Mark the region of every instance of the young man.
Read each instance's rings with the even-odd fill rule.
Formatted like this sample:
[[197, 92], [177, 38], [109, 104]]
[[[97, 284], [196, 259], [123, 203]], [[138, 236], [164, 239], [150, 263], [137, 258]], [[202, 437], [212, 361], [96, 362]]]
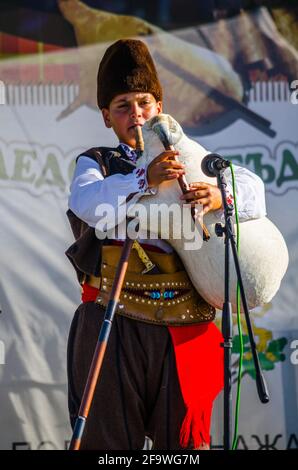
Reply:
[[[155, 311], [141, 307], [135, 316], [122, 314], [115, 316], [100, 376], [82, 440], [81, 449], [114, 450], [143, 449], [145, 435], [152, 439], [154, 449], [208, 448], [212, 402], [222, 386], [222, 351], [220, 347], [221, 336], [213, 323], [171, 327], [159, 321]], [[184, 173], [183, 164], [169, 159], [177, 152], [166, 151], [157, 156], [146, 168], [135, 168], [136, 156], [134, 150], [136, 146], [135, 128], [162, 111], [162, 91], [153, 61], [145, 44], [138, 40], [119, 40], [108, 48], [100, 64], [98, 74], [98, 103], [106, 126], [113, 129], [120, 143], [116, 149], [98, 148], [88, 150], [78, 157], [69, 200], [69, 215], [76, 241], [66, 252], [76, 270], [83, 289], [82, 303], [75, 313], [70, 332], [68, 346], [69, 410], [72, 427], [75, 422], [105, 309], [99, 304], [94, 302], [105, 279], [100, 269], [105, 247], [110, 244], [118, 249], [119, 240], [101, 241], [96, 238], [94, 228], [97, 222], [96, 207], [101, 203], [108, 203], [117, 208], [118, 196], [137, 198], [154, 193], [163, 181], [175, 179]], [[241, 219], [265, 216], [264, 188], [260, 179], [245, 169], [237, 168], [237, 186], [239, 211]], [[205, 213], [210, 210], [216, 211], [220, 220], [222, 203], [220, 192], [216, 186], [197, 181], [183, 198], [187, 202], [199, 202], [203, 204]], [[158, 265], [160, 253], [167, 253], [170, 260], [175, 255], [166, 240], [142, 240], [142, 245], [149, 256], [154, 256]], [[212, 308], [200, 298], [201, 311], [214, 313]], [[133, 253], [129, 265], [132, 270], [138, 254]], [[147, 276], [139, 273], [141, 283]], [[149, 294], [143, 291], [140, 296]]]

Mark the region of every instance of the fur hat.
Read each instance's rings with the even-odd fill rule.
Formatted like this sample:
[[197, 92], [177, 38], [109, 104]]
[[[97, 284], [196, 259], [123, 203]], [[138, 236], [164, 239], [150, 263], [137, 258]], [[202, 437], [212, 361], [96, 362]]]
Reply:
[[97, 80], [97, 100], [99, 108], [108, 108], [110, 103], [115, 96], [119, 94], [131, 92], [142, 92], [151, 93], [157, 101], [162, 100], [162, 90], [154, 63], [149, 51], [145, 43], [139, 40], [131, 39], [121, 39], [111, 45], [106, 51], [99, 65]]

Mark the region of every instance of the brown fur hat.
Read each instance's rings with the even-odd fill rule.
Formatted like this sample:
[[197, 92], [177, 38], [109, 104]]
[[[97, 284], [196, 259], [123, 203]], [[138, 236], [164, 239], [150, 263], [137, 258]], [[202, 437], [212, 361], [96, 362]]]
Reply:
[[106, 51], [99, 65], [97, 80], [97, 100], [99, 108], [108, 108], [111, 101], [116, 95], [129, 92], [142, 92], [151, 93], [157, 101], [162, 100], [162, 90], [154, 63], [149, 51], [145, 43], [139, 40], [131, 39], [121, 39], [111, 45]]

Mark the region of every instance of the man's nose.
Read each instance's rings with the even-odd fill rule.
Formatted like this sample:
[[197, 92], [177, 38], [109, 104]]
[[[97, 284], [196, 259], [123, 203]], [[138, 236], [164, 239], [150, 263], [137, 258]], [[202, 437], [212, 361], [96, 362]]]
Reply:
[[133, 117], [133, 118], [141, 116], [141, 110], [142, 108], [137, 104], [139, 103], [133, 103], [131, 107], [131, 117]]

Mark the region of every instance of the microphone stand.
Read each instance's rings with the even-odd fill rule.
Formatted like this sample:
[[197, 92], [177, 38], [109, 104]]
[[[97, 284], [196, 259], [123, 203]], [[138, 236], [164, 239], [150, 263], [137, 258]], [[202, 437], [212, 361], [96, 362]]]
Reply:
[[233, 211], [233, 206], [227, 203], [225, 188], [226, 188], [226, 180], [224, 174], [224, 169], [218, 170], [213, 169], [217, 179], [218, 186], [221, 192], [224, 210], [225, 224], [217, 223], [215, 226], [215, 232], [218, 237], [222, 237], [225, 233], [225, 273], [224, 300], [222, 312], [222, 332], [224, 340], [222, 346], [224, 349], [224, 450], [231, 450], [232, 412], [232, 393], [231, 370], [232, 342], [233, 332], [232, 309], [229, 292], [230, 288], [230, 268], [229, 264], [230, 258], [230, 247], [231, 247], [235, 267], [240, 288], [241, 297], [254, 363], [256, 374], [256, 384], [259, 397], [262, 403], [267, 403], [269, 400], [269, 395], [266, 383], [261, 369], [253, 333], [244, 289], [242, 279], [235, 239], [234, 226], [232, 219]]

